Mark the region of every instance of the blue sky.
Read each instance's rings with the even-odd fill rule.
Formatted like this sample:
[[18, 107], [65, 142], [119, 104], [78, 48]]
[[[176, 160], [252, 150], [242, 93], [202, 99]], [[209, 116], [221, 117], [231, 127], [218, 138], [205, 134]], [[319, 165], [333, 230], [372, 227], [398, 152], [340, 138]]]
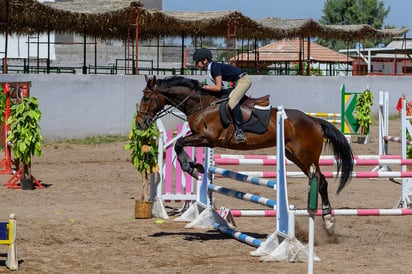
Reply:
[[[254, 19], [259, 19], [267, 17], [276, 17], [288, 19], [311, 18], [315, 20], [319, 20], [323, 14], [322, 10], [324, 5], [325, 0], [254, 0], [250, 1], [240, 0], [209, 0], [205, 1], [199, 0], [163, 0], [163, 10], [176, 11], [212, 11], [223, 10], [221, 11], [235, 10], [240, 12], [244, 15]], [[386, 25], [393, 25], [398, 28], [405, 27], [409, 28], [408, 36], [412, 36], [412, 21], [411, 17], [412, 5], [412, 0], [389, 0], [383, 1], [386, 8], [390, 6], [391, 10], [385, 21]]]

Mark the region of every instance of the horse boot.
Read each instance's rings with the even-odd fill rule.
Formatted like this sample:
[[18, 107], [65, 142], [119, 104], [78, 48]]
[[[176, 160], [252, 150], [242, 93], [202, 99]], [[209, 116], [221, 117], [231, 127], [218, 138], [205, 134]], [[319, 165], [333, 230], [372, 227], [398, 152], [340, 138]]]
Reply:
[[234, 109], [231, 109], [231, 112], [235, 128], [236, 129], [235, 134], [235, 141], [237, 144], [246, 142], [246, 137], [244, 131], [244, 123], [242, 114], [239, 103], [238, 105], [235, 106]]

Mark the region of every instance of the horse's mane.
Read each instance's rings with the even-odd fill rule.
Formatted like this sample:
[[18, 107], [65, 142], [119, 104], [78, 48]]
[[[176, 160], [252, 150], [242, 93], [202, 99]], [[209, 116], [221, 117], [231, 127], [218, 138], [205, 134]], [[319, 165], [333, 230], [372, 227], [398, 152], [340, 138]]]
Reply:
[[194, 90], [205, 96], [212, 96], [218, 98], [226, 97], [230, 91], [226, 90], [222, 90], [222, 92], [220, 93], [215, 93], [208, 91], [204, 89], [199, 81], [195, 79], [187, 78], [180, 76], [170, 76], [163, 79], [157, 79], [156, 82], [160, 87], [167, 88], [175, 87], [180, 86], [186, 87], [190, 89]]
[[172, 77], [167, 77], [163, 79], [159, 79], [157, 80], [157, 84], [162, 87], [166, 87], [168, 88], [178, 86], [182, 86], [187, 87], [194, 90], [200, 90], [202, 89], [201, 85], [199, 81], [195, 79], [186, 78], [181, 76], [170, 76]]

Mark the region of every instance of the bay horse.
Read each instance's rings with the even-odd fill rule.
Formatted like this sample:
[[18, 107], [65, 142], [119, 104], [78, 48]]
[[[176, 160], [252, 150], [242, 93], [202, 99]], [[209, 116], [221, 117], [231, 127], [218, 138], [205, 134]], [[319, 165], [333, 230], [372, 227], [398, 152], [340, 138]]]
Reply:
[[[246, 132], [247, 142], [237, 144], [233, 137], [234, 128], [233, 123], [225, 128], [220, 118], [220, 105], [227, 101], [228, 94], [212, 94], [204, 90], [200, 82], [196, 80], [179, 76], [167, 77], [163, 79], [158, 79], [154, 76], [150, 78], [145, 76], [146, 84], [136, 117], [136, 127], [143, 130], [149, 127], [152, 122], [168, 113], [167, 106], [174, 107], [178, 109], [186, 115], [192, 133], [177, 140], [174, 147], [179, 161], [183, 170], [198, 179], [198, 172], [205, 173], [203, 166], [193, 162], [183, 148], [187, 146], [202, 147], [217, 147], [238, 150], [251, 150], [272, 147], [276, 146], [276, 123], [277, 109], [269, 106], [268, 123], [263, 133]], [[337, 194], [341, 192], [345, 185], [351, 178], [353, 167], [353, 156], [351, 148], [346, 138], [335, 126], [324, 120], [309, 116], [297, 109], [285, 109], [288, 118], [284, 120], [285, 151], [286, 157], [300, 168], [307, 177], [310, 172], [311, 166], [315, 167], [316, 174], [319, 179], [319, 192], [322, 203], [322, 215], [327, 231], [333, 234], [335, 219], [331, 216], [332, 210], [327, 191], [328, 184], [319, 167], [319, 160], [325, 141], [332, 145], [334, 154], [337, 160], [337, 171], [341, 173]], [[268, 96], [262, 100], [268, 100]]]

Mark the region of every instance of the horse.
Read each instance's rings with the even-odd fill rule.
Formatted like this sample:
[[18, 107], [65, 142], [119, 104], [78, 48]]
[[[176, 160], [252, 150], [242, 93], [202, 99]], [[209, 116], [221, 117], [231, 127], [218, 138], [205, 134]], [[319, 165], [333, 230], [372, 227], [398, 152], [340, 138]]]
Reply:
[[[174, 147], [179, 162], [183, 170], [198, 179], [198, 173], [204, 173], [204, 167], [200, 164], [194, 162], [183, 149], [187, 146], [202, 147], [217, 147], [238, 150], [251, 150], [272, 147], [276, 146], [276, 123], [277, 109], [270, 106], [267, 112], [269, 116], [268, 122], [263, 131], [258, 133], [246, 132], [246, 143], [236, 143], [233, 137], [234, 127], [233, 123], [225, 127], [220, 119], [221, 105], [228, 100], [228, 93], [212, 94], [202, 88], [202, 84], [198, 80], [177, 76], [167, 77], [163, 79], [145, 76], [146, 83], [140, 103], [137, 105], [136, 120], [136, 127], [143, 130], [149, 127], [152, 122], [169, 113], [168, 108], [175, 107], [186, 115], [192, 133], [177, 140]], [[285, 109], [288, 118], [284, 122], [285, 152], [286, 157], [302, 170], [305, 175], [309, 176], [313, 165], [315, 169], [315, 174], [319, 181], [319, 192], [322, 204], [322, 216], [326, 230], [330, 233], [334, 233], [335, 225], [335, 219], [332, 215], [332, 207], [328, 197], [328, 184], [319, 167], [319, 159], [325, 142], [333, 147], [333, 153], [337, 160], [337, 172], [341, 174], [337, 194], [339, 194], [351, 177], [353, 169], [353, 154], [350, 146], [344, 135], [333, 125], [322, 119], [309, 116], [301, 111], [294, 109]], [[246, 98], [241, 111], [250, 112], [254, 104], [260, 104], [268, 101], [269, 95], [253, 100]]]

